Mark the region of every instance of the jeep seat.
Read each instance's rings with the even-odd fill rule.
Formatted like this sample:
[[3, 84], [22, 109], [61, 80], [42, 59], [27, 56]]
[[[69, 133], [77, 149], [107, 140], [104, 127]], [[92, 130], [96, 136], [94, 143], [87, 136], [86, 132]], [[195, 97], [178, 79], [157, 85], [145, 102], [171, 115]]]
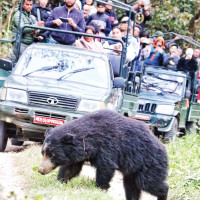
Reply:
[[120, 75], [120, 66], [121, 56], [119, 55], [112, 54], [108, 54], [109, 60], [110, 60], [114, 75], [114, 77], [119, 77]]

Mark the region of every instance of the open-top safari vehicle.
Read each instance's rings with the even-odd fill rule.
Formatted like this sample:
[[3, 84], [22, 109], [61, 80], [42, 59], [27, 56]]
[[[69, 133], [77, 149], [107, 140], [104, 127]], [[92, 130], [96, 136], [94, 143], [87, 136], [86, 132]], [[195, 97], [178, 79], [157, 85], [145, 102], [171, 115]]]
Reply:
[[[10, 138], [13, 145], [22, 145], [25, 140], [40, 141], [44, 139], [45, 130], [49, 127], [59, 125], [82, 116], [86, 113], [101, 109], [110, 109], [122, 113], [123, 115], [134, 116], [137, 110], [138, 90], [132, 90], [128, 92], [129, 83], [128, 79], [129, 75], [129, 64], [126, 60], [126, 56], [127, 42], [125, 45], [121, 40], [110, 38], [111, 40], [120, 42], [122, 45], [121, 55], [116, 55], [96, 52], [65, 45], [42, 43], [36, 43], [29, 46], [24, 52], [20, 58], [18, 53], [14, 64], [5, 59], [1, 59], [0, 64], [1, 89], [0, 108], [0, 152], [5, 150], [8, 138]], [[39, 29], [39, 27], [28, 25], [21, 27], [19, 23], [19, 29], [17, 37], [18, 52], [20, 52], [20, 45], [22, 36], [24, 29], [28, 28]], [[74, 34], [78, 36], [92, 36], [87, 34], [73, 31], [60, 30], [44, 27], [40, 27], [41, 30], [56, 31], [68, 34]], [[118, 1], [114, 1], [114, 7], [128, 11], [130, 16], [132, 11], [131, 7]], [[94, 38], [108, 39], [109, 38], [93, 35]], [[136, 83], [134, 78], [133, 82], [137, 89], [140, 82]], [[130, 26], [130, 19], [127, 25]], [[98, 0], [98, 2], [106, 2]], [[22, 11], [22, 3], [20, 8]]]

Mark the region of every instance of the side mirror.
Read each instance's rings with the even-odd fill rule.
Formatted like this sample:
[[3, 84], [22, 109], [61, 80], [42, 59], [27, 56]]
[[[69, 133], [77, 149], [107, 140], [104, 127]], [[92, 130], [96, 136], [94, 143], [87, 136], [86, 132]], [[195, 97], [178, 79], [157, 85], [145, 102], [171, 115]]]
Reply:
[[191, 91], [190, 90], [186, 90], [185, 94], [185, 98], [188, 98], [189, 99], [191, 95]]
[[4, 59], [0, 59], [0, 68], [7, 71], [11, 71], [12, 69], [13, 64], [12, 61]]
[[123, 78], [122, 77], [118, 77], [114, 79], [113, 86], [116, 88], [124, 88], [125, 87], [125, 83]]

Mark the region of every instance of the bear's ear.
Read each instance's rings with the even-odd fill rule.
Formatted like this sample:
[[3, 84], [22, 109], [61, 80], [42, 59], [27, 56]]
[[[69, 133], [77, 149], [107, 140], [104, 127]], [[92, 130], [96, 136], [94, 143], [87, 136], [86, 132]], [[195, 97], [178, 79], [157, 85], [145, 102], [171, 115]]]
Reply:
[[75, 135], [71, 134], [67, 134], [63, 137], [62, 138], [62, 143], [69, 144], [74, 144], [75, 139]]

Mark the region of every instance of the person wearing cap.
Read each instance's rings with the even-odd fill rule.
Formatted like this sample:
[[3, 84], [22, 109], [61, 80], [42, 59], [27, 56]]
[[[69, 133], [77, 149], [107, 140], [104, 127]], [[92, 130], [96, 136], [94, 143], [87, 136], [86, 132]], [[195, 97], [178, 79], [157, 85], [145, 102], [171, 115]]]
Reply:
[[163, 62], [165, 54], [164, 49], [165, 47], [165, 43], [163, 38], [162, 37], [158, 37], [152, 46], [151, 49], [149, 57], [145, 59], [145, 64], [150, 65], [159, 66], [163, 66]]
[[98, 26], [99, 30], [100, 30], [99, 35], [104, 36], [108, 36], [112, 28], [111, 29], [111, 24], [108, 16], [104, 13], [105, 11], [105, 4], [98, 2], [97, 5], [97, 13], [93, 14], [89, 16], [86, 22], [86, 25], [90, 25], [91, 21], [92, 22]]
[[178, 55], [178, 45], [176, 43], [172, 43], [169, 48], [169, 53], [165, 55], [163, 65], [169, 69], [176, 70], [176, 67], [180, 58]]
[[[133, 5], [132, 9], [135, 11], [136, 11], [136, 23], [140, 25], [142, 29], [143, 32], [145, 25], [146, 21], [147, 21], [151, 20], [152, 16], [151, 18], [150, 5], [151, 7], [150, 2], [149, 0], [138, 0], [137, 3], [138, 4]], [[131, 16], [131, 17], [133, 21], [134, 15]]]
[[119, 26], [121, 30], [122, 34], [122, 37], [124, 41], [126, 41], [127, 33], [128, 31], [128, 45], [133, 37], [133, 33], [132, 35], [131, 33], [133, 25], [132, 21], [130, 24], [129, 31], [128, 28], [128, 23], [129, 17], [126, 16], [122, 18], [121, 21], [120, 25]]

